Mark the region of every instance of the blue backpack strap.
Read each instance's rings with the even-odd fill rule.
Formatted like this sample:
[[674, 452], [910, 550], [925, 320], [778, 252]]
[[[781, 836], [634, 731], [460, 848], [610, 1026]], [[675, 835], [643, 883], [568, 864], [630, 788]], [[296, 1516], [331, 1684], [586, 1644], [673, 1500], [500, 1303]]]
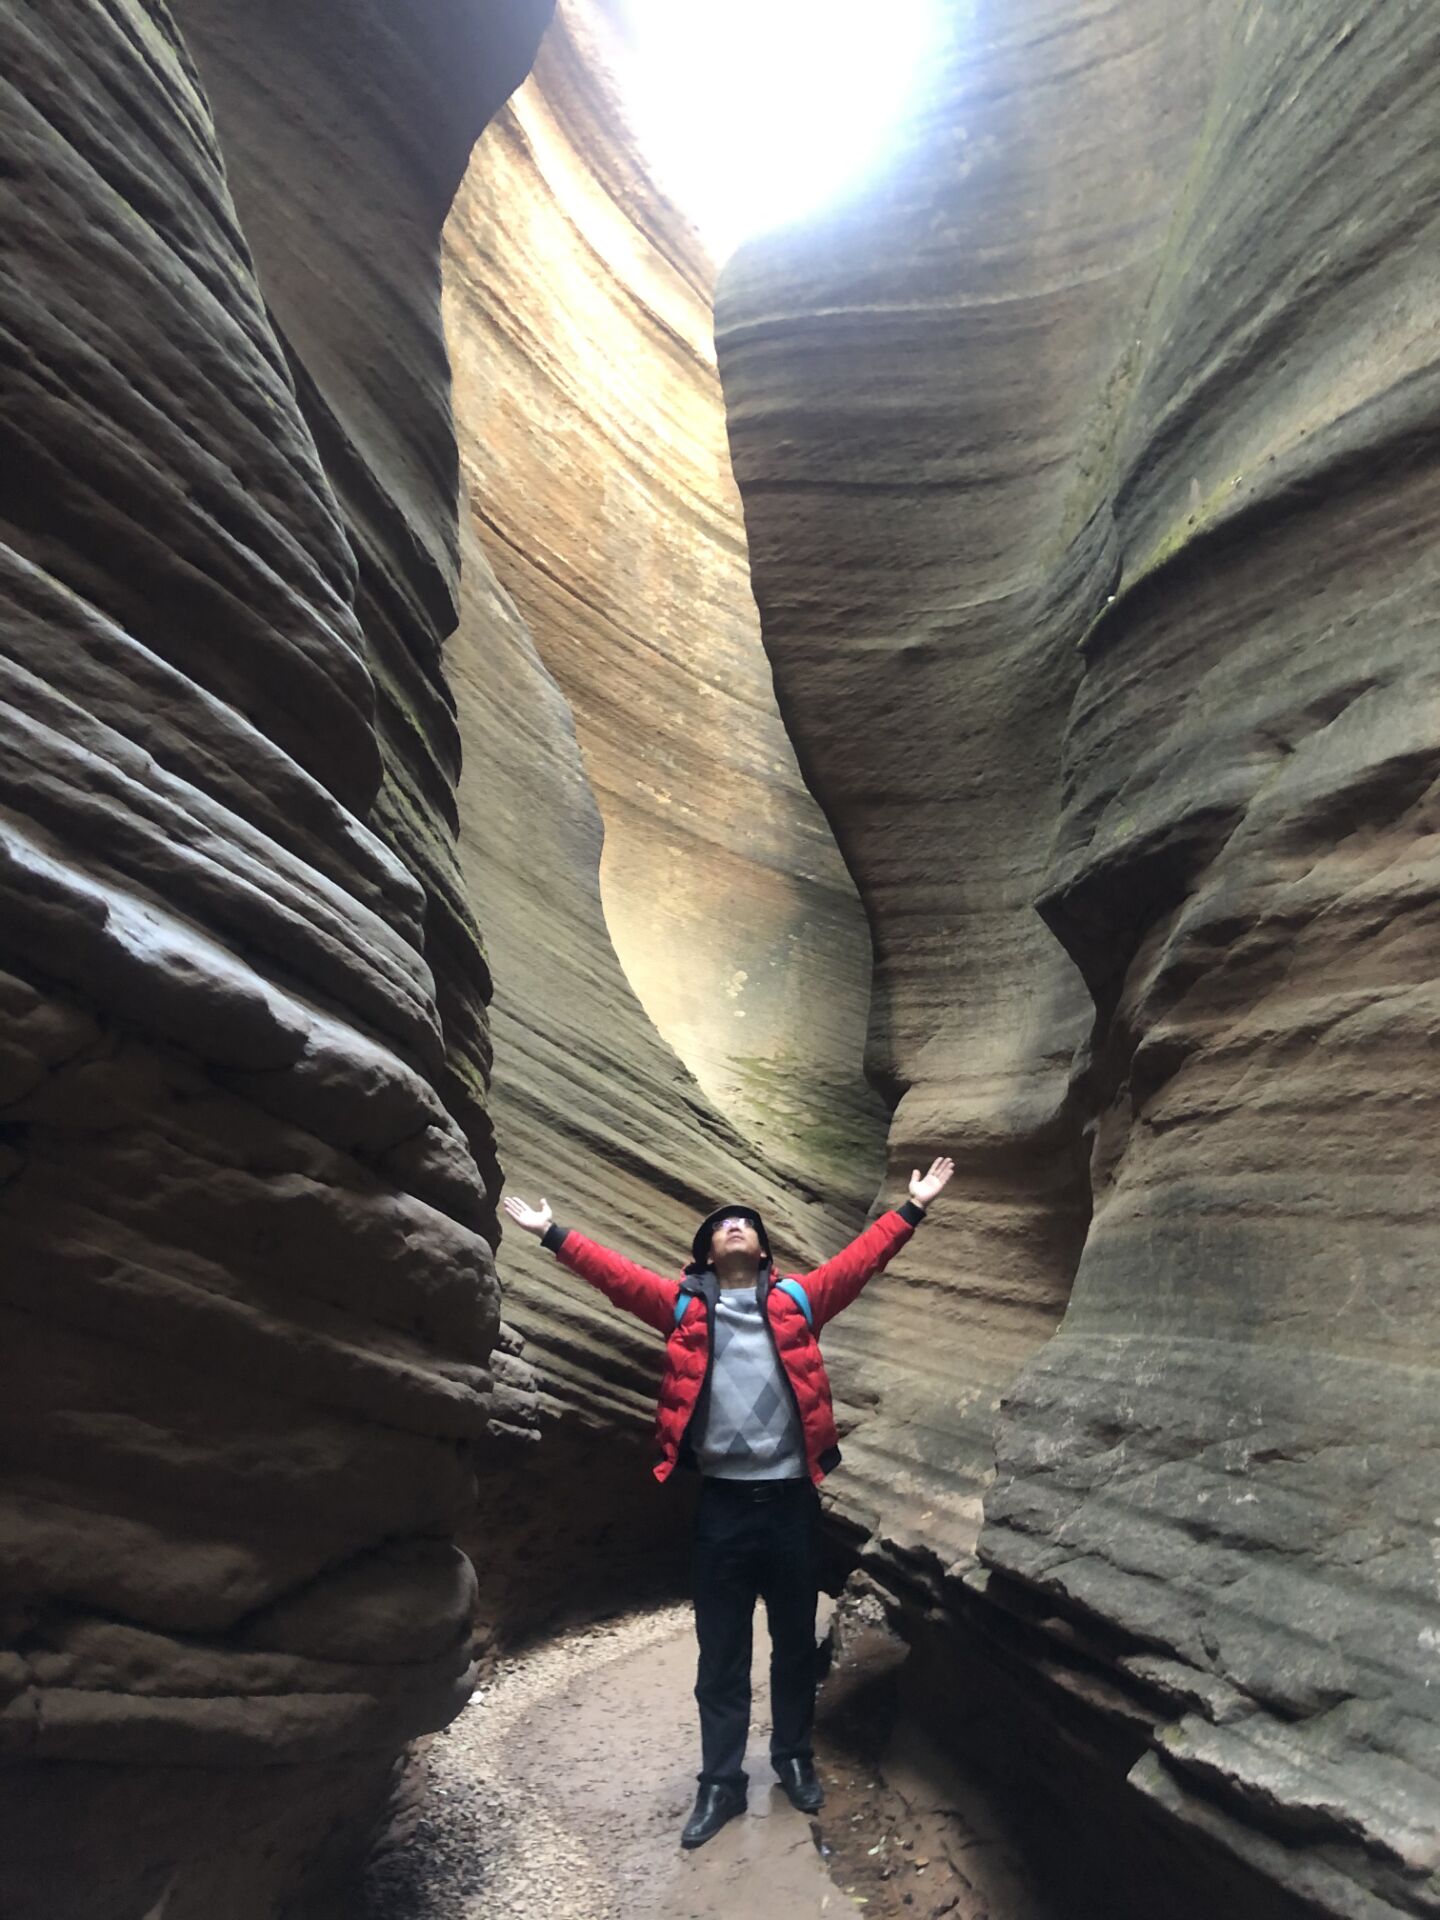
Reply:
[[804, 1315], [807, 1325], [813, 1331], [813, 1312], [805, 1290], [799, 1280], [792, 1278], [782, 1278], [775, 1283], [777, 1288], [787, 1293], [797, 1304]]
[[674, 1324], [679, 1325], [691, 1301], [704, 1298], [699, 1292], [682, 1284], [678, 1293], [674, 1309]]

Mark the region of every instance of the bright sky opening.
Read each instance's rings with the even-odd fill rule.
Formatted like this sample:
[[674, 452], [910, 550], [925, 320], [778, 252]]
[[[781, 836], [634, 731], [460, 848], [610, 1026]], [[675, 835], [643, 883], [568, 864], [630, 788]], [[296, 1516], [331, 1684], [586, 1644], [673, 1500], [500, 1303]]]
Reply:
[[725, 257], [741, 239], [816, 210], [864, 177], [882, 159], [937, 38], [938, 0], [746, 0], [621, 0], [634, 45], [624, 79], [638, 134], [663, 188], [695, 222], [717, 260]]

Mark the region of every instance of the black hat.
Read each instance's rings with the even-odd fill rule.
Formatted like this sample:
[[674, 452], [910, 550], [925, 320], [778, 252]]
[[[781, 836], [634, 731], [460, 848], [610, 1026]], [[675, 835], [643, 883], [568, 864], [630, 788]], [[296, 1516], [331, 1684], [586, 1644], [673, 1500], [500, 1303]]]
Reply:
[[714, 1229], [722, 1219], [736, 1216], [744, 1217], [754, 1224], [764, 1258], [769, 1261], [771, 1254], [767, 1233], [762, 1218], [756, 1209], [743, 1203], [728, 1203], [717, 1208], [702, 1221], [696, 1232], [692, 1245], [694, 1265], [701, 1268], [709, 1266], [711, 1253], [711, 1239]]

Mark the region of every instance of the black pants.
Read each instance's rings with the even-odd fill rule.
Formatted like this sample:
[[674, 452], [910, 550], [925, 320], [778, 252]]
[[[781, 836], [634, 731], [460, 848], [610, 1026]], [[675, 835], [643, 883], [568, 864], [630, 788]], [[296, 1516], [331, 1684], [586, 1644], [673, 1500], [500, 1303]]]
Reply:
[[819, 1555], [819, 1495], [809, 1481], [744, 1483], [705, 1479], [696, 1516], [693, 1555], [693, 1590], [699, 1654], [696, 1694], [700, 1715], [702, 1747], [701, 1783], [746, 1786], [743, 1764], [749, 1727], [753, 1613], [757, 1598], [764, 1598], [771, 1641], [772, 1762], [810, 1757], [816, 1681], [815, 1625]]

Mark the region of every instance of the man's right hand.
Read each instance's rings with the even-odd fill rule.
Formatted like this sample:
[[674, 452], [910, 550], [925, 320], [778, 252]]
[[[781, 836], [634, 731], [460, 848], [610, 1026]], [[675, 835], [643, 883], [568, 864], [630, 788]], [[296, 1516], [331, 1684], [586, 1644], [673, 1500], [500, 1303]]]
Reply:
[[506, 1196], [503, 1203], [506, 1214], [524, 1231], [541, 1236], [552, 1225], [553, 1217], [548, 1201], [542, 1199], [538, 1208], [533, 1208], [515, 1196]]

